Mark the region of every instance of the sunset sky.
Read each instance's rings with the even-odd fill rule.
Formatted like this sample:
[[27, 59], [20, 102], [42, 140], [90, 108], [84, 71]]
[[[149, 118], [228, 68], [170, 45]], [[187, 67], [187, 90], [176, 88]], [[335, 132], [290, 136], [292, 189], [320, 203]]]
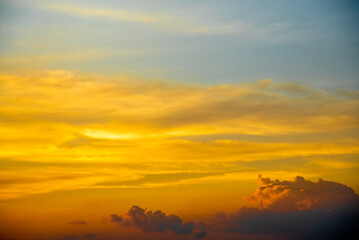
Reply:
[[337, 239], [345, 239], [342, 234], [349, 234], [354, 220], [358, 220], [359, 192], [359, 58], [358, 3], [351, 1], [310, 0], [294, 1], [150, 0], [61, 0], [0, 0], [0, 240], [141, 239], [243, 239], [247, 240], [276, 239], [319, 239], [327, 235]]

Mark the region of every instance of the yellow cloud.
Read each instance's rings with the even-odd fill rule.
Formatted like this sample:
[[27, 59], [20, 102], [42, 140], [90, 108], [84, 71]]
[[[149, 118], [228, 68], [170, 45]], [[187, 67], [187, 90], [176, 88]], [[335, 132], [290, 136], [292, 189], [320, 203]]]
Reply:
[[[1, 170], [3, 186], [1, 194], [2, 199], [19, 197], [30, 194], [82, 188], [101, 188], [100, 182], [116, 182], [120, 184], [106, 187], [153, 188], [173, 185], [215, 183], [250, 179], [260, 173], [276, 176], [279, 171], [291, 176], [300, 175], [321, 177], [324, 171], [333, 174], [337, 171], [346, 170], [349, 166], [358, 167], [352, 162], [340, 163], [340, 156], [359, 154], [358, 141], [352, 136], [358, 127], [357, 102], [355, 98], [344, 98], [339, 94], [302, 86], [287, 85], [269, 80], [240, 85], [203, 86], [161, 81], [147, 81], [120, 76], [110, 76], [82, 75], [63, 70], [54, 70], [28, 76], [0, 74], [0, 115], [2, 121], [0, 127], [1, 158], [6, 160]], [[145, 182], [138, 180], [154, 172], [164, 174], [161, 182]], [[289, 162], [294, 158], [302, 159], [299, 166], [292, 168], [282, 163], [277, 165], [278, 159], [285, 159]], [[182, 174], [193, 173], [197, 178], [171, 180], [175, 173]], [[307, 159], [313, 156], [331, 156], [329, 169], [323, 161]], [[348, 180], [354, 177], [350, 174], [346, 174]], [[130, 178], [134, 183], [126, 185]], [[261, 165], [255, 165], [261, 160]]]

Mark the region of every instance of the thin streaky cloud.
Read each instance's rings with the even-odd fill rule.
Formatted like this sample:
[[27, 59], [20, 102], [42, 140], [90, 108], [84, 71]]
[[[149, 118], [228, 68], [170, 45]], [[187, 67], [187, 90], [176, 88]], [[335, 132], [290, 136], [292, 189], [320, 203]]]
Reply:
[[295, 40], [299, 39], [294, 32], [288, 33], [288, 31], [291, 27], [288, 22], [280, 22], [263, 25], [254, 24], [246, 21], [222, 22], [218, 19], [210, 22], [207, 21], [208, 16], [201, 16], [199, 21], [194, 21], [190, 15], [182, 17], [160, 13], [152, 13], [136, 11], [122, 10], [102, 8], [86, 7], [78, 5], [52, 4], [54, 5], [39, 5], [40, 8], [52, 11], [65, 13], [80, 17], [91, 18], [100, 18], [115, 21], [130, 22], [150, 25], [158, 29], [164, 30], [168, 32], [172, 32], [190, 34], [200, 34], [231, 35], [247, 39], [253, 39], [271, 41]]
[[76, 16], [93, 18], [94, 17], [103, 18], [114, 21], [132, 22], [136, 23], [149, 24], [159, 28], [178, 32], [191, 33], [208, 33], [208, 27], [202, 26], [197, 25], [191, 22], [178, 18], [164, 14], [155, 14], [143, 12], [131, 11], [125, 10], [99, 9], [92, 8], [73, 5], [74, 6], [66, 5], [44, 5], [39, 8], [47, 9], [52, 11], [61, 12], [67, 13]]
[[105, 17], [113, 20], [122, 21], [136, 22], [145, 23], [154, 23], [166, 20], [170, 17], [164, 15], [160, 15], [145, 13], [134, 12], [126, 11], [122, 11], [106, 9], [101, 9], [87, 8], [78, 6], [58, 5], [49, 5], [44, 7], [44, 8], [52, 10], [61, 12], [65, 12], [86, 17]]

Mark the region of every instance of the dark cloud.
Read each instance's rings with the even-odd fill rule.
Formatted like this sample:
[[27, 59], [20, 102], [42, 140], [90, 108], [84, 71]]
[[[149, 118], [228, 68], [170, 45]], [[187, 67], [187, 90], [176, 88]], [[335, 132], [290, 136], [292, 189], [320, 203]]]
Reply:
[[69, 223], [71, 224], [83, 225], [87, 224], [86, 221], [82, 220], [74, 220]]
[[259, 234], [280, 235], [285, 236], [289, 239], [351, 239], [352, 236], [357, 236], [356, 223], [359, 222], [359, 204], [358, 197], [352, 189], [342, 184], [334, 182], [321, 180], [321, 179], [316, 182], [307, 181], [302, 177], [297, 176], [294, 181], [282, 181], [276, 180], [272, 181], [268, 178], [259, 177], [259, 185], [256, 191], [249, 199], [258, 203], [259, 207], [255, 208], [248, 208], [244, 207], [235, 212], [227, 213], [221, 212], [216, 214], [207, 222], [212, 230], [227, 232], [246, 234]]
[[[148, 211], [138, 206], [132, 206], [128, 212], [128, 219], [124, 219], [121, 224], [126, 226], [135, 226], [141, 229], [145, 232], [159, 232], [164, 233], [162, 232], [170, 231], [174, 233], [183, 235], [187, 235], [191, 234], [194, 228], [194, 222], [188, 222], [184, 223], [182, 219], [175, 215], [167, 215], [160, 210], [154, 211]], [[113, 222], [120, 222], [115, 219], [122, 219], [118, 215], [114, 214], [110, 216]]]
[[112, 214], [111, 216], [110, 214], [110, 218], [112, 222], [123, 222], [123, 218], [120, 216], [116, 214]]
[[194, 223], [192, 222], [183, 223], [182, 219], [175, 215], [170, 215], [166, 216], [166, 214], [159, 210], [154, 212], [143, 209], [137, 206], [132, 206], [128, 213], [131, 219], [133, 224], [141, 229], [146, 232], [155, 231], [160, 232], [171, 231], [175, 233], [184, 235], [191, 234], [194, 227]]
[[201, 238], [205, 237], [206, 235], [207, 237], [207, 232], [205, 231], [202, 231], [195, 233], [195, 237], [200, 239]]
[[330, 240], [339, 239], [356, 239], [359, 235], [357, 228], [357, 222], [359, 222], [359, 197], [352, 188], [340, 183], [320, 179], [315, 182], [306, 180], [298, 175], [293, 181], [285, 181], [273, 180], [259, 176], [257, 190], [247, 199], [259, 206], [255, 207], [243, 207], [234, 212], [219, 212], [205, 222], [184, 222], [181, 218], [175, 215], [167, 215], [161, 211], [149, 211], [138, 206], [132, 206], [125, 217], [114, 214], [110, 215], [111, 221], [124, 226], [135, 226], [146, 232], [158, 232], [162, 233], [168, 231], [182, 235], [191, 235], [193, 231], [198, 230], [192, 235], [196, 238], [206, 238], [208, 231], [210, 236], [233, 235], [233, 239], [243, 238], [247, 239], [280, 239], [297, 240], [326, 239]]
[[111, 214], [110, 216], [110, 220], [115, 223], [119, 223], [123, 226], [128, 227], [132, 226], [132, 225], [129, 219], [124, 219], [123, 217], [116, 214]]
[[250, 208], [243, 208], [233, 213], [219, 213], [214, 216], [210, 223], [213, 230], [236, 233], [253, 234], [264, 234], [283, 235], [288, 236], [288, 239], [351, 239], [347, 237], [357, 235], [358, 231], [356, 227], [359, 220], [359, 212], [357, 207], [344, 207], [337, 209], [332, 209], [331, 211], [323, 210], [311, 210], [284, 212], [278, 212], [264, 209]]
[[209, 229], [209, 226], [205, 223], [201, 221], [195, 223], [195, 228], [198, 229], [205, 230]]

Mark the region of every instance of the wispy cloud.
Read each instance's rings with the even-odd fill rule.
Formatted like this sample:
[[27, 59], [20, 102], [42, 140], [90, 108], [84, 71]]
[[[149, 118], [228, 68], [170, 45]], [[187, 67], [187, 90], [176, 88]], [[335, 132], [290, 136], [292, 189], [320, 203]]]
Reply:
[[119, 21], [139, 23], [146, 24], [154, 26], [158, 28], [165, 29], [170, 31], [188, 33], [208, 33], [208, 27], [198, 25], [194, 23], [181, 18], [176, 17], [165, 14], [142, 12], [123, 10], [101, 9], [82, 6], [70, 5], [56, 4], [58, 5], [44, 5], [40, 7], [53, 11], [67, 13], [76, 16], [91, 18], [101, 18], [110, 20], [115, 21]]
[[[204, 86], [162, 81], [148, 81], [120, 76], [83, 75], [63, 70], [34, 73], [30, 76], [2, 74], [0, 84], [2, 91], [0, 107], [1, 121], [6, 124], [0, 126], [0, 138], [3, 148], [0, 155], [7, 163], [2, 172], [2, 200], [31, 194], [82, 188], [152, 188], [171, 185], [222, 182], [254, 178], [259, 168], [266, 174], [291, 176], [301, 174], [312, 176], [356, 169], [358, 165], [352, 158], [358, 155], [359, 149], [355, 135], [358, 120], [356, 95], [340, 94], [298, 84], [278, 83], [267, 79], [249, 84]], [[285, 164], [285, 158], [296, 162], [296, 166]], [[74, 163], [87, 162], [80, 170]], [[101, 169], [96, 166], [101, 161]], [[10, 168], [15, 166], [34, 166]], [[154, 167], [157, 172], [153, 174]]]
[[299, 35], [292, 32], [289, 22], [281, 22], [266, 24], [256, 24], [244, 21], [224, 22], [218, 20], [216, 21], [208, 21], [208, 16], [187, 16], [171, 15], [163, 13], [155, 13], [124, 10], [100, 8], [91, 7], [87, 6], [58, 4], [49, 4], [45, 5], [40, 5], [41, 8], [52, 11], [65, 13], [80, 17], [91, 18], [105, 19], [113, 21], [131, 22], [149, 25], [159, 29], [171, 32], [194, 34], [227, 34], [241, 37], [247, 39], [252, 39], [267, 41], [277, 41], [298, 39]]
[[56, 11], [66, 12], [77, 15], [88, 17], [105, 17], [113, 20], [124, 21], [136, 22], [145, 23], [153, 23], [160, 22], [165, 20], [169, 17], [165, 15], [157, 15], [153, 14], [143, 13], [124, 11], [119, 11], [106, 9], [104, 10], [92, 8], [80, 7], [68, 5], [49, 5], [44, 8]]

